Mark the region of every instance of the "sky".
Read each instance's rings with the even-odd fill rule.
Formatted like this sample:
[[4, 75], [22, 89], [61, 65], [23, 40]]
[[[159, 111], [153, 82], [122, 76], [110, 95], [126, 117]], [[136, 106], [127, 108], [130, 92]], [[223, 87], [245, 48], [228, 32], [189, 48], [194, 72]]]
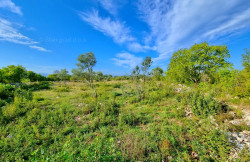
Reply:
[[97, 63], [94, 70], [101, 71], [106, 74], [119, 75], [128, 75], [136, 65], [140, 64], [147, 55], [153, 58], [153, 64], [152, 68], [159, 66], [166, 70], [173, 52], [183, 48], [187, 48], [196, 43], [200, 43], [206, 41], [212, 45], [227, 45], [231, 55], [230, 62], [234, 64], [234, 68], [238, 69], [242, 69], [241, 60], [241, 56], [244, 52], [244, 48], [250, 47], [250, 0], [0, 0], [0, 67], [4, 67], [10, 65], [22, 65], [27, 69], [43, 74], [51, 74], [53, 71], [65, 68], [69, 71], [76, 67], [77, 59], [79, 55], [91, 51], [96, 55]]

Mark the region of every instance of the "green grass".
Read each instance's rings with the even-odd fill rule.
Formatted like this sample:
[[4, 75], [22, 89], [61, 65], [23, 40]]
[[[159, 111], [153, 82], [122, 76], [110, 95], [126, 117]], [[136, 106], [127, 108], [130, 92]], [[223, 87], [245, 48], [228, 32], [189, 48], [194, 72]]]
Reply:
[[[179, 93], [174, 90], [175, 86], [159, 82], [148, 85], [145, 99], [141, 100], [137, 98], [133, 83], [129, 81], [96, 82], [98, 97], [96, 101], [87, 85], [88, 84], [68, 82], [64, 85], [63, 83], [56, 82], [48, 89], [34, 91], [32, 98], [26, 101], [14, 101], [2, 108], [2, 116], [4, 120], [0, 126], [0, 161], [21, 161], [25, 160], [34, 161], [139, 161], [193, 161], [197, 160], [204, 161], [226, 161], [229, 157], [230, 150], [233, 146], [227, 139], [226, 132], [233, 128], [223, 123], [223, 119], [233, 120], [232, 117], [222, 116], [223, 113], [227, 115], [227, 112], [218, 112], [216, 116], [216, 120], [219, 124], [219, 128], [206, 117], [193, 114], [192, 117], [186, 116], [185, 110], [191, 107], [188, 96], [189, 90]], [[194, 158], [193, 153], [199, 154]]]

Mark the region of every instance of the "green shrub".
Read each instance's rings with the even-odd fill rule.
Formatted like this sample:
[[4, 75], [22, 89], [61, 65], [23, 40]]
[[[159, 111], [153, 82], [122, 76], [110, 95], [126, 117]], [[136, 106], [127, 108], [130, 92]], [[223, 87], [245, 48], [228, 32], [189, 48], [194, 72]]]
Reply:
[[6, 99], [10, 97], [13, 97], [14, 95], [15, 86], [9, 84], [3, 85], [5, 84], [0, 84], [0, 98], [2, 99]]
[[119, 83], [117, 83], [113, 85], [113, 88], [121, 88], [121, 84]]
[[194, 94], [193, 95], [191, 99], [191, 108], [194, 114], [198, 115], [199, 116], [206, 117], [210, 115], [214, 115], [220, 112], [227, 111], [227, 107], [221, 103], [215, 100], [213, 96], [214, 95], [209, 95], [205, 96], [203, 95], [198, 92]]
[[62, 86], [58, 87], [54, 90], [57, 92], [69, 92], [70, 91], [70, 87], [68, 86]]

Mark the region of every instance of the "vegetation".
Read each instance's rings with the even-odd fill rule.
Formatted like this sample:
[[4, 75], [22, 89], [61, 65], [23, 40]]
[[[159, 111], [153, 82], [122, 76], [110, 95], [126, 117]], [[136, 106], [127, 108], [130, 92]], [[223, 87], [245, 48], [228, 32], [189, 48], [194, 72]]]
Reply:
[[[140, 66], [136, 66], [130, 76], [114, 76], [104, 75], [100, 72], [94, 72], [93, 68], [96, 63], [95, 55], [91, 52], [78, 56], [77, 69], [73, 70], [70, 76], [65, 68], [47, 77], [46, 81], [32, 82], [38, 79], [32, 79], [35, 75], [20, 66], [9, 66], [0, 70], [0, 124], [0, 161], [142, 161], [249, 161], [250, 152], [247, 146], [241, 149], [237, 157], [231, 159], [232, 151], [238, 147], [236, 143], [229, 140], [228, 132], [237, 132], [250, 131], [246, 122], [235, 125], [230, 122], [237, 120], [243, 120], [244, 116], [243, 111], [248, 111], [250, 103], [249, 51], [242, 55], [244, 70], [234, 70], [230, 63], [225, 59], [229, 57], [229, 52], [225, 46], [212, 46], [205, 43], [193, 45], [190, 49], [182, 49], [174, 53], [168, 69], [163, 77], [163, 70], [159, 67], [149, 70], [152, 64], [151, 58], [147, 56]], [[11, 85], [7, 83], [20, 83]], [[26, 78], [30, 81], [23, 82]]]

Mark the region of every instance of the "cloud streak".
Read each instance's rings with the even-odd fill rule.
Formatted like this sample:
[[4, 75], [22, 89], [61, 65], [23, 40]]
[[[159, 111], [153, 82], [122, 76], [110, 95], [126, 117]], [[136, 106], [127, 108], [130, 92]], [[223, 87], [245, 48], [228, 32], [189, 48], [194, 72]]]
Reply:
[[211, 0], [207, 1], [193, 0], [178, 0], [174, 1], [170, 0], [157, 0], [153, 1], [149, 0], [140, 0], [137, 6], [139, 11], [140, 17], [143, 21], [147, 23], [150, 29], [150, 34], [146, 39], [148, 43], [153, 43], [156, 47], [157, 52], [159, 53], [159, 57], [154, 59], [156, 61], [165, 59], [170, 57], [172, 52], [177, 49], [189, 46], [194, 43], [198, 43], [202, 41], [209, 41], [222, 36], [226, 36], [241, 29], [250, 27], [250, 9], [249, 11], [250, 1], [244, 0], [233, 0], [229, 1], [225, 0]]
[[23, 15], [22, 11], [21, 11], [20, 7], [16, 6], [11, 0], [0, 0], [0, 8], [5, 8], [9, 10], [14, 13], [21, 15]]
[[93, 28], [101, 32], [110, 37], [112, 37], [115, 42], [121, 44], [127, 42], [133, 41], [135, 38], [130, 35], [130, 29], [127, 27], [126, 27], [124, 22], [121, 22], [117, 20], [111, 20], [111, 18], [110, 17], [104, 18], [99, 16], [99, 14], [97, 10], [93, 10], [93, 11], [88, 13], [84, 12], [79, 12], [79, 15], [83, 21], [87, 22], [89, 25], [93, 26]]
[[87, 22], [90, 25], [95, 29], [103, 33], [103, 34], [112, 38], [114, 42], [120, 44], [120, 45], [125, 44], [130, 51], [137, 52], [145, 52], [145, 51], [154, 49], [156, 47], [151, 47], [147, 45], [141, 45], [134, 36], [132, 36], [131, 32], [129, 27], [126, 26], [126, 23], [118, 20], [114, 20], [109, 17], [102, 17], [100, 16], [98, 11], [96, 10], [91, 11], [93, 12], [79, 12], [79, 15], [83, 21]]
[[126, 67], [127, 69], [127, 67], [132, 69], [133, 68], [137, 65], [141, 63], [143, 59], [140, 57], [136, 57], [136, 56], [131, 54], [127, 52], [124, 52], [116, 54], [116, 58], [111, 59], [114, 61], [115, 65], [120, 66]]
[[7, 20], [0, 17], [0, 41], [4, 41], [19, 44], [26, 45], [30, 47], [31, 48], [41, 51], [45, 52], [49, 52], [50, 51], [45, 49], [45, 48], [37, 46], [38, 42], [34, 41], [28, 37], [24, 35], [17, 30], [12, 23]]

